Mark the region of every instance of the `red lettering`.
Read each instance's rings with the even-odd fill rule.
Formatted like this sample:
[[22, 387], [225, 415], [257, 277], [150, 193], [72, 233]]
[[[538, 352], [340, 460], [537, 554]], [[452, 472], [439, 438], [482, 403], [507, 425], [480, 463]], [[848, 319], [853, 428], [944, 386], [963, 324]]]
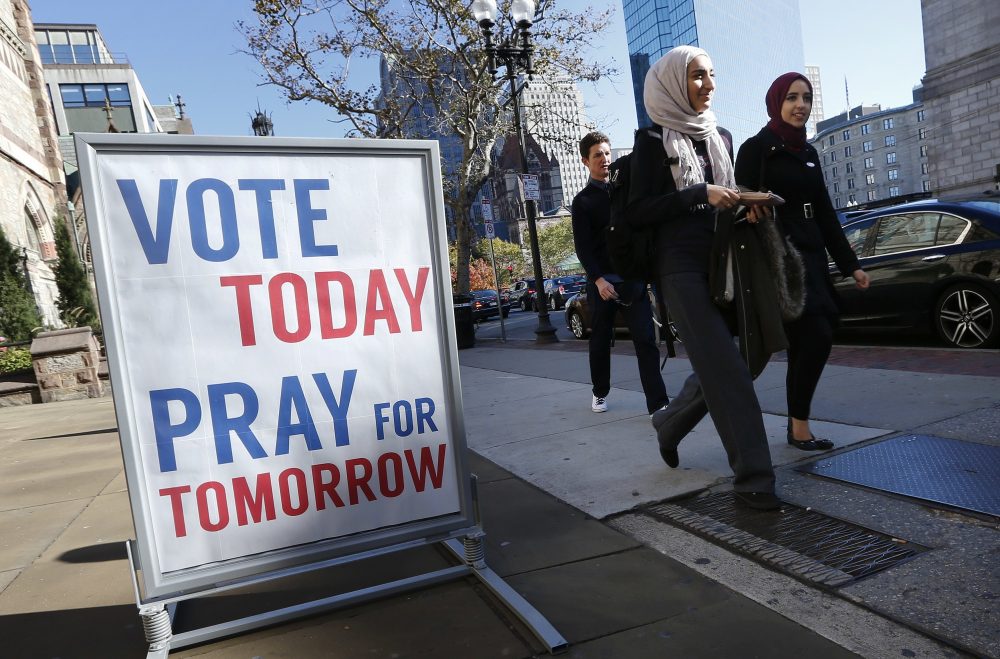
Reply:
[[274, 520], [276, 516], [270, 474], [265, 472], [256, 476], [255, 496], [251, 494], [247, 479], [243, 477], [235, 478], [233, 482], [233, 494], [238, 524], [243, 527], [249, 523], [247, 514], [248, 510], [254, 522], [259, 524], [262, 520], [262, 512], [268, 520]]
[[247, 346], [255, 345], [255, 330], [253, 320], [252, 307], [250, 299], [250, 285], [261, 285], [263, 280], [261, 275], [236, 275], [220, 277], [220, 285], [224, 287], [231, 286], [235, 288], [237, 307], [237, 313], [239, 321], [242, 345]]
[[[309, 503], [304, 472], [297, 468], [290, 468], [283, 471], [279, 476], [279, 485], [282, 509], [287, 515], [294, 516], [300, 515], [307, 510]], [[295, 485], [297, 506], [292, 504], [290, 482], [295, 479]]]
[[413, 450], [409, 449], [404, 451], [407, 463], [416, 491], [421, 492], [425, 489], [425, 479], [429, 476], [434, 489], [441, 487], [446, 452], [446, 444], [439, 444], [438, 449], [437, 465], [435, 465], [430, 447], [421, 447], [420, 452], [419, 468], [414, 462]]
[[[361, 490], [369, 501], [373, 501], [377, 498], [368, 483], [372, 475], [372, 466], [370, 461], [364, 458], [346, 460], [344, 467], [347, 473], [347, 481], [349, 500], [352, 505], [359, 504], [358, 490]], [[357, 467], [361, 468], [363, 474], [358, 474]]]
[[[204, 530], [213, 532], [221, 530], [227, 526], [229, 521], [229, 511], [227, 505], [225, 487], [217, 481], [209, 481], [199, 486], [196, 491], [196, 498], [200, 524]], [[208, 492], [213, 492], [215, 499], [214, 503], [218, 516], [218, 522], [212, 522], [208, 505]]]
[[426, 285], [429, 273], [429, 267], [421, 267], [418, 271], [416, 287], [416, 291], [412, 292], [404, 269], [400, 268], [393, 269], [407, 303], [410, 314], [411, 328], [414, 332], [422, 330], [422, 317], [419, 309]]
[[[375, 333], [374, 325], [377, 320], [386, 321], [390, 333], [400, 333], [400, 327], [389, 294], [384, 274], [381, 270], [371, 270], [370, 275], [363, 334], [367, 336]], [[376, 307], [376, 303], [380, 303], [381, 307]]]
[[166, 496], [170, 497], [171, 505], [174, 521], [175, 533], [176, 537], [186, 537], [186, 529], [183, 508], [180, 494], [190, 493], [191, 489], [189, 485], [161, 489], [159, 492], [160, 496]]
[[[333, 339], [347, 337], [354, 333], [357, 327], [357, 315], [354, 286], [349, 276], [343, 272], [316, 272], [315, 278], [318, 300], [318, 306], [321, 335], [322, 339]], [[333, 281], [339, 283], [343, 292], [343, 306], [345, 314], [345, 322], [343, 327], [337, 328], [333, 327], [332, 311], [331, 307], [329, 285]]]
[[[304, 279], [296, 273], [280, 273], [272, 278], [268, 284], [268, 290], [270, 302], [272, 326], [275, 335], [278, 339], [287, 343], [293, 343], [302, 341], [310, 334], [311, 324], [309, 314], [308, 295]], [[293, 291], [297, 328], [294, 333], [288, 329], [283, 292], [283, 287], [285, 283], [291, 284]]]
[[[403, 479], [403, 467], [402, 460], [398, 454], [394, 453], [385, 453], [380, 456], [377, 462], [379, 486], [381, 494], [386, 497], [396, 497], [402, 493], [405, 487], [405, 483]], [[392, 473], [392, 482], [395, 487], [390, 487], [389, 483], [390, 477], [389, 471], [390, 467], [388, 463], [391, 463]]]
[[[323, 510], [327, 507], [325, 499], [327, 495], [337, 508], [346, 506], [343, 501], [335, 489], [340, 480], [340, 475], [339, 471], [335, 465], [328, 463], [312, 465], [313, 484], [317, 510]], [[323, 478], [323, 473], [327, 473], [331, 475], [330, 481], [326, 482]]]

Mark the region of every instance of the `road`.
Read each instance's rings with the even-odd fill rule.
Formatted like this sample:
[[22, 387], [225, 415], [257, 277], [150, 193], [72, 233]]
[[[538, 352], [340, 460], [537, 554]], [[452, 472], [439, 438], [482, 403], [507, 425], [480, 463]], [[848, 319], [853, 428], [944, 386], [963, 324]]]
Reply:
[[[926, 335], [891, 333], [850, 333], [837, 334], [835, 345], [858, 347], [862, 346], [924, 348], [938, 348], [951, 350], [937, 337]], [[507, 339], [513, 342], [533, 341], [535, 337], [534, 330], [537, 326], [537, 313], [520, 310], [516, 308], [511, 310], [509, 317], [504, 320]], [[550, 322], [557, 330], [556, 334], [560, 341], [586, 343], [575, 339], [566, 326], [565, 310], [549, 311]], [[480, 323], [476, 333], [477, 339], [488, 340], [499, 340], [501, 336], [501, 329], [498, 317]], [[627, 340], [622, 344], [631, 345]], [[627, 334], [620, 335], [627, 339]]]

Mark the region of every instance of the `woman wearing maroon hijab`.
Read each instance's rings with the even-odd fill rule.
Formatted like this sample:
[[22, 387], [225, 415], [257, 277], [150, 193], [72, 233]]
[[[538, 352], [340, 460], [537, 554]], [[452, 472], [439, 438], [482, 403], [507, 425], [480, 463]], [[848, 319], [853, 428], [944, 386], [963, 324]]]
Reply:
[[[784, 325], [789, 344], [786, 389], [788, 413], [788, 444], [802, 450], [827, 450], [833, 447], [831, 440], [814, 437], [809, 426], [811, 402], [832, 346], [833, 331], [840, 318], [834, 291], [828, 275], [827, 251], [844, 277], [852, 277], [859, 289], [866, 289], [870, 282], [844, 235], [826, 189], [817, 152], [806, 140], [805, 126], [812, 108], [812, 87], [804, 75], [791, 71], [776, 78], [765, 97], [770, 122], [740, 147], [735, 166], [736, 183], [742, 188], [772, 192], [784, 198], [786, 203], [778, 208], [776, 214], [780, 227], [803, 256], [806, 278], [806, 299], [802, 316]], [[750, 220], [765, 219], [762, 212], [752, 208]]]

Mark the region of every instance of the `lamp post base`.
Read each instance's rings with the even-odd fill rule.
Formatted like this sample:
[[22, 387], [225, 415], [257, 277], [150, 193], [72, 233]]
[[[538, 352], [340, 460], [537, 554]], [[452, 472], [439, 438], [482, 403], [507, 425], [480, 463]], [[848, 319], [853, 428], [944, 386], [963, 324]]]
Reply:
[[538, 315], [538, 324], [534, 331], [536, 335], [536, 344], [546, 344], [559, 342], [556, 332], [556, 328], [551, 323], [548, 314], [540, 312]]

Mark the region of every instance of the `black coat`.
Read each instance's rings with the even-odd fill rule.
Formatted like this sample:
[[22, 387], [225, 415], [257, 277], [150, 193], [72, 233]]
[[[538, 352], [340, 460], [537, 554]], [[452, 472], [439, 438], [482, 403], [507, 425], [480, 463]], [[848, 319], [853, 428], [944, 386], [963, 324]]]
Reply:
[[[719, 234], [726, 237], [725, 242], [734, 246], [733, 253], [736, 257], [736, 297], [727, 315], [735, 333], [739, 335], [741, 350], [754, 378], [761, 371], [772, 353], [787, 347], [773, 280], [765, 258], [761, 257], [762, 249], [758, 227], [742, 222]], [[636, 228], [654, 227], [661, 235], [654, 241], [660, 251], [658, 257], [662, 262], [670, 257], [663, 248], [663, 230], [669, 231], [671, 236], [682, 234], [676, 225], [680, 223], [704, 222], [705, 210], [692, 207], [707, 204], [707, 185], [701, 184], [677, 191], [660, 136], [641, 130], [636, 133], [631, 163], [629, 201], [626, 211], [626, 221]], [[711, 251], [705, 250], [703, 273], [712, 270], [712, 253], [717, 255], [725, 246], [714, 240]], [[719, 213], [719, 223], [733, 223], [733, 213]], [[669, 264], [660, 262], [660, 273], [669, 272]]]
[[[827, 252], [844, 277], [850, 277], [860, 265], [844, 234], [825, 187], [818, 154], [809, 143], [799, 152], [788, 149], [780, 138], [765, 126], [756, 136], [750, 138], [740, 147], [735, 166], [736, 184], [752, 189], [770, 191], [784, 198], [786, 203], [777, 209], [777, 215], [783, 230], [802, 256], [806, 274], [806, 314], [837, 315], [836, 296], [829, 276]], [[813, 217], [807, 219], [804, 204], [811, 204]]]
[[601, 277], [614, 272], [605, 236], [605, 232], [610, 220], [610, 198], [607, 189], [598, 183], [590, 182], [572, 200], [572, 226], [575, 252], [585, 271], [589, 281], [594, 282]]

